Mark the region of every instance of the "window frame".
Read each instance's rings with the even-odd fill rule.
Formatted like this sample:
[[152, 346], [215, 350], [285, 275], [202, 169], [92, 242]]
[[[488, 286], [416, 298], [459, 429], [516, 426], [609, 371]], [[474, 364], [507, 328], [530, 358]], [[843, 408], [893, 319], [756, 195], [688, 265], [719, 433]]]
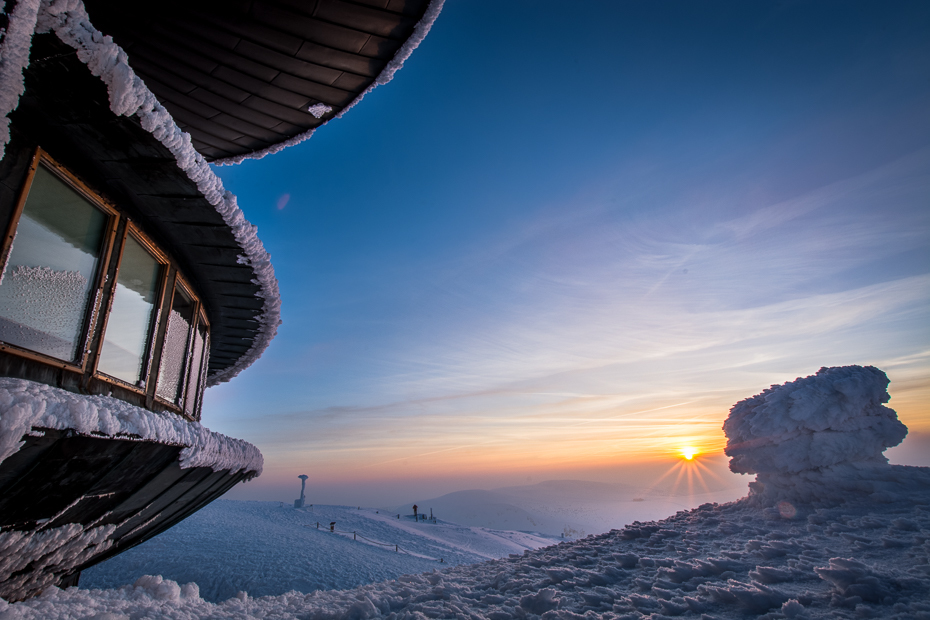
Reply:
[[[209, 360], [209, 350], [211, 331], [211, 326], [202, 304], [198, 301], [196, 320], [191, 330], [191, 345], [196, 337], [202, 322], [206, 327], [205, 337], [201, 354], [200, 366], [197, 377], [197, 383], [195, 387], [197, 392], [192, 412], [186, 415], [195, 416], [200, 412], [202, 405], [203, 395], [205, 391]], [[185, 391], [182, 401], [186, 404], [188, 396], [187, 391], [190, 386], [189, 380], [190, 374], [193, 370], [193, 360], [191, 357], [188, 367]], [[184, 404], [180, 406], [184, 411]]]
[[89, 350], [99, 316], [101, 303], [118, 227], [121, 217], [120, 212], [108, 201], [94, 192], [41, 148], [37, 148], [29, 167], [3, 240], [2, 251], [0, 255], [0, 274], [5, 273], [16, 234], [38, 167], [44, 164], [47, 170], [106, 215], [107, 223], [104, 229], [102, 245], [96, 268], [93, 296], [85, 312], [79, 345], [80, 354], [78, 362], [68, 361], [0, 340], [0, 352], [5, 352], [48, 364], [58, 368], [84, 373], [91, 358], [96, 356]]
[[[167, 410], [193, 421], [200, 420], [204, 390], [207, 380], [211, 326], [205, 306], [188, 279], [181, 272], [177, 263], [168, 252], [159, 247], [127, 213], [83, 183], [77, 176], [38, 146], [26, 172], [0, 248], [0, 274], [6, 269], [19, 224], [37, 169], [41, 165], [107, 216], [90, 302], [85, 312], [81, 334], [79, 362], [70, 362], [0, 340], [0, 354], [10, 354], [80, 376], [80, 391], [88, 393], [107, 393], [93, 387], [94, 383], [113, 386], [137, 395], [151, 411]], [[130, 236], [155, 258], [162, 268], [157, 298], [143, 364], [144, 388], [97, 370], [112, 309], [126, 241]], [[192, 301], [194, 307], [187, 339], [177, 402], [168, 401], [156, 394], [158, 378], [167, 331], [167, 325], [176, 291], [179, 286]], [[192, 368], [192, 344], [200, 325], [206, 325], [204, 349], [196, 385], [198, 391], [192, 412], [185, 412], [185, 406]]]
[[[123, 234], [119, 240], [119, 249], [105, 312], [100, 323], [101, 340], [93, 353], [93, 362], [91, 374], [94, 379], [115, 384], [146, 396], [151, 379], [154, 354], [159, 345], [158, 334], [168, 279], [173, 265], [168, 255], [157, 247], [141, 230], [136, 224], [125, 217], [126, 225]], [[143, 387], [130, 383], [99, 370], [98, 367], [103, 348], [103, 343], [113, 306], [126, 241], [130, 236], [155, 258], [162, 268], [155, 306], [150, 326], [151, 327], [144, 357], [142, 373], [144, 385]]]
[[[190, 414], [185, 414], [183, 404], [186, 398], [190, 368], [192, 364], [191, 351], [193, 342], [199, 322], [202, 306], [200, 299], [181, 272], [176, 270], [170, 297], [162, 307], [165, 316], [164, 323], [164, 329], [160, 329], [159, 350], [160, 354], [157, 367], [153, 364], [151, 376], [153, 384], [153, 394], [155, 402], [193, 418], [197, 417], [198, 407]], [[186, 358], [183, 363], [176, 401], [170, 401], [157, 394], [157, 385], [161, 362], [161, 355], [164, 351], [164, 342], [167, 336], [168, 321], [178, 287], [182, 288], [184, 293], [193, 301], [192, 320], [190, 324], [186, 340], [185, 353]]]

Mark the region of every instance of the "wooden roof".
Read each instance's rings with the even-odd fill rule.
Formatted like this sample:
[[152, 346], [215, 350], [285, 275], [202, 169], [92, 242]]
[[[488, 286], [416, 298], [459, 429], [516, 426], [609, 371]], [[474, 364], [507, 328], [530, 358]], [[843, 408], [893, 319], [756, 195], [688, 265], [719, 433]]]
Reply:
[[[209, 161], [261, 151], [311, 130], [330, 120], [368, 88], [409, 37], [426, 10], [430, 0], [168, 0], [149, 4], [124, 0], [85, 0], [85, 7], [96, 29], [111, 36], [127, 52], [130, 65], [172, 115], [182, 130], [191, 134], [194, 147]], [[333, 109], [318, 119], [307, 108], [321, 102]]]

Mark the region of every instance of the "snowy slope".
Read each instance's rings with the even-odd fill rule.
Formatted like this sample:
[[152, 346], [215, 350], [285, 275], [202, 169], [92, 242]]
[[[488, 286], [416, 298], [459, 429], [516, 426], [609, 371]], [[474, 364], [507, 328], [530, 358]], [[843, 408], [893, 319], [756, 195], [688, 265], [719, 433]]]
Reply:
[[[202, 596], [209, 601], [227, 600], [242, 589], [254, 596], [275, 595], [291, 591], [342, 589], [451, 565], [480, 562], [551, 544], [556, 540], [528, 534], [462, 526], [441, 521], [434, 523], [414, 522], [411, 517], [352, 507], [314, 506], [298, 510], [276, 502], [251, 502], [218, 500], [163, 534], [83, 572], [80, 583], [83, 588], [110, 588], [134, 583], [141, 575], [156, 574], [181, 583], [197, 582]], [[329, 524], [335, 520], [337, 533], [329, 533]]]
[[204, 601], [194, 588], [152, 578], [115, 590], [55, 589], [29, 601], [0, 608], [2, 620], [94, 618], [111, 620], [169, 617], [179, 619], [273, 618], [278, 619], [451, 618], [500, 620], [520, 618], [552, 620], [582, 618], [746, 618], [889, 618], [906, 620], [930, 617], [930, 468], [894, 467], [898, 479], [909, 478], [910, 496], [880, 502], [868, 497], [835, 508], [800, 509], [793, 513], [762, 506], [751, 498], [725, 505], [709, 505], [654, 523], [642, 523], [578, 541], [525, 552], [522, 556], [413, 575], [344, 591], [322, 591], [255, 598], [244, 596], [215, 604]]

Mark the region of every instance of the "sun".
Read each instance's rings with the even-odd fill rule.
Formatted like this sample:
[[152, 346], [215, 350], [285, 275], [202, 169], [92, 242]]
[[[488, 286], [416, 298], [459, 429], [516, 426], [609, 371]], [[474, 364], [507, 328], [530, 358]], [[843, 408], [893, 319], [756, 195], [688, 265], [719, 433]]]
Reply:
[[682, 457], [687, 460], [693, 460], [694, 458], [699, 452], [695, 447], [687, 447], [681, 448], [680, 452]]

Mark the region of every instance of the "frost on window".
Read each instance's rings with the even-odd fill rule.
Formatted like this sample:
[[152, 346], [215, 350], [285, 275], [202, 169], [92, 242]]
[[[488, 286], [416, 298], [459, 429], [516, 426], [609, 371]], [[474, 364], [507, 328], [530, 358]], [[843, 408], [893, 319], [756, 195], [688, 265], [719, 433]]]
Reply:
[[194, 303], [179, 286], [175, 292], [166, 332], [164, 345], [162, 350], [156, 394], [160, 397], [173, 403], [177, 403], [183, 386], [184, 372], [186, 365], [190, 332], [194, 311]]
[[36, 171], [17, 229], [13, 245], [0, 284], [0, 340], [66, 361], [80, 362], [81, 341], [108, 217], [65, 183], [41, 166]]
[[152, 329], [161, 271], [161, 264], [137, 241], [128, 235], [123, 250], [112, 307], [107, 324], [98, 367], [99, 371], [132, 384], [141, 385]]
[[194, 338], [192, 350], [190, 372], [186, 392], [184, 410], [188, 415], [195, 416], [198, 408], [199, 401], [203, 388], [203, 383], [202, 379], [205, 372], [208, 355], [207, 344], [207, 326], [202, 320], [198, 325]]

